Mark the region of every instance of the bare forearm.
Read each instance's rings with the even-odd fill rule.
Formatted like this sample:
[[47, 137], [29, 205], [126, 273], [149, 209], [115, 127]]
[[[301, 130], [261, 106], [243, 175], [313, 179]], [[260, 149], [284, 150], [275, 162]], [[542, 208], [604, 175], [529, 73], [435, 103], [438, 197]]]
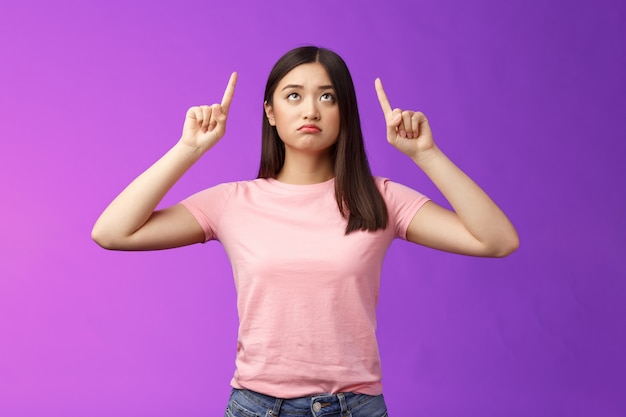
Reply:
[[132, 182], [113, 200], [96, 221], [92, 233], [94, 239], [124, 238], [131, 235], [144, 225], [153, 213], [156, 207], [170, 189], [180, 178], [202, 155], [201, 151], [179, 141], [175, 146], [171, 148], [168, 152]]
[[468, 176], [449, 159], [438, 147], [434, 146], [433, 148], [413, 160], [426, 174], [442, 193], [448, 201], [469, 233], [495, 254], [507, 254], [516, 249], [519, 244], [517, 232], [507, 217], [488, 195]]
[[203, 154], [214, 146], [225, 134], [227, 117], [237, 81], [237, 73], [232, 73], [220, 104], [193, 106], [187, 110], [181, 138], [174, 147], [123, 190], [104, 211], [94, 225], [91, 237], [99, 244], [108, 249], [131, 250], [147, 250], [177, 247], [202, 241], [204, 233], [200, 225], [188, 211], [179, 205], [155, 212], [156, 207], [170, 189], [180, 178]]

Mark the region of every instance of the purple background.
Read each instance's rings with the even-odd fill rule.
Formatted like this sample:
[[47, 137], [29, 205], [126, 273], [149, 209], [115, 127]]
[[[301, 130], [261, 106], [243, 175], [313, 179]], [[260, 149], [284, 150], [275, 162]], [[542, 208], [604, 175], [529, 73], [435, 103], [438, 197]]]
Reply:
[[457, 0], [388, 2], [338, 1], [292, 2], [25, 1], [1, 0], [0, 11], [0, 417], [222, 416], [234, 364], [237, 321], [231, 272], [224, 252], [216, 243], [154, 253], [105, 252], [90, 240], [90, 227], [109, 201], [129, 182], [177, 141], [188, 106], [219, 101], [231, 70], [241, 74], [225, 138], [178, 183], [163, 203], [168, 205], [215, 183], [254, 177], [258, 168], [262, 90], [271, 66], [287, 49], [311, 43], [328, 47], [342, 54], [354, 76], [370, 161], [374, 172], [416, 188], [442, 203], [439, 193], [410, 161], [385, 142], [383, 118], [372, 86], [375, 76], [382, 77], [393, 106], [422, 110], [428, 115], [439, 146], [493, 196], [519, 229], [522, 247], [506, 259], [477, 259], [437, 252], [399, 241], [392, 245], [384, 266], [379, 313], [379, 333], [386, 396], [391, 416], [606, 416], [626, 416], [626, 276], [625, 255], [626, 61], [626, 3], [620, 1]]

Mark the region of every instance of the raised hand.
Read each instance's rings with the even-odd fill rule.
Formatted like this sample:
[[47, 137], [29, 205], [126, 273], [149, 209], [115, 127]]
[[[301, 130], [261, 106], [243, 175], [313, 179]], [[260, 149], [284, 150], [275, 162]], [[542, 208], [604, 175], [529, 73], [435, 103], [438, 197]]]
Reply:
[[186, 114], [181, 140], [185, 144], [205, 151], [209, 149], [219, 141], [225, 135], [226, 124], [229, 108], [233, 97], [237, 79], [237, 72], [232, 73], [220, 104], [196, 106], [189, 108]]
[[380, 104], [383, 111], [387, 127], [387, 140], [400, 151], [413, 159], [419, 158], [429, 151], [435, 148], [431, 130], [427, 119], [423, 113], [408, 110], [392, 109], [389, 101], [383, 87], [381, 80], [378, 77], [375, 81], [375, 87]]

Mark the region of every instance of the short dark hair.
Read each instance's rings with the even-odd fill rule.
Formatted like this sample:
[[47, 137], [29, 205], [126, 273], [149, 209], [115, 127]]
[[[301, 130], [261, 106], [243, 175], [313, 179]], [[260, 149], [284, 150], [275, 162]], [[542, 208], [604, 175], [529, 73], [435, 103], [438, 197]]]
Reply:
[[[336, 53], [328, 49], [312, 46], [304, 46], [289, 51], [278, 60], [270, 72], [264, 94], [264, 101], [272, 105], [274, 93], [280, 81], [286, 74], [299, 65], [311, 63], [319, 63], [325, 68], [335, 91], [340, 117], [340, 128], [338, 138], [331, 150], [335, 179], [335, 195], [340, 213], [348, 222], [345, 234], [358, 230], [373, 231], [386, 228], [388, 221], [388, 214], [385, 202], [376, 185], [370, 169], [365, 150], [354, 86], [350, 73], [343, 59]], [[285, 155], [285, 147], [278, 134], [275, 126], [270, 125], [264, 108], [262, 126], [262, 144], [261, 159], [258, 178], [276, 178], [283, 166]]]

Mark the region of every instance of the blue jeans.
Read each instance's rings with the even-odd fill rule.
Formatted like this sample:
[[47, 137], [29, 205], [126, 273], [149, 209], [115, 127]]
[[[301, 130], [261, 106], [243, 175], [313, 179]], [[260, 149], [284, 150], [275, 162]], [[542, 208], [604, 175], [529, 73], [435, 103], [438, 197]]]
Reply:
[[290, 399], [282, 399], [264, 395], [248, 390], [233, 389], [224, 417], [388, 417], [383, 395], [374, 396], [351, 393], [326, 394]]

